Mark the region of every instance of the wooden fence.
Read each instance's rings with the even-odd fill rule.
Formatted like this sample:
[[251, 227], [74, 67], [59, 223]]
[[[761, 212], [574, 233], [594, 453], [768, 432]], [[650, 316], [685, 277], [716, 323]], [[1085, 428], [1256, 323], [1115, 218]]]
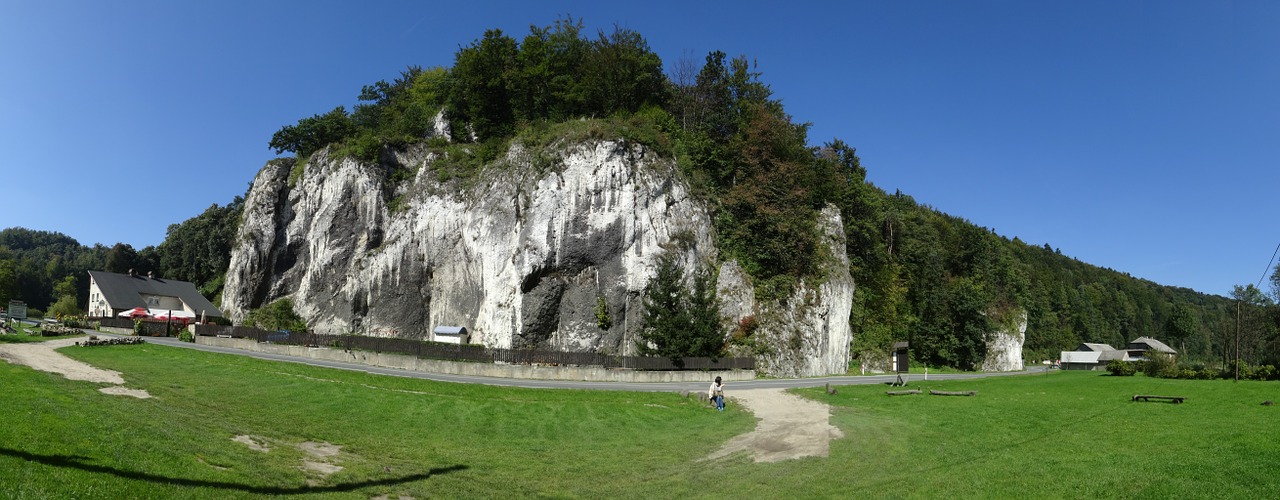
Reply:
[[240, 338], [277, 344], [340, 348], [348, 350], [359, 350], [383, 353], [411, 355], [421, 358], [486, 363], [537, 364], [571, 366], [597, 366], [656, 371], [683, 370], [702, 370], [755, 369], [755, 359], [750, 357], [738, 358], [682, 358], [682, 366], [677, 366], [670, 358], [633, 356], [614, 356], [602, 353], [490, 348], [479, 345], [462, 345], [401, 338], [374, 337], [355, 335], [327, 335], [304, 332], [272, 331], [240, 326], [195, 325], [195, 335]]
[[[163, 321], [143, 320], [141, 335], [148, 336], [171, 336], [176, 335], [182, 329], [181, 325], [176, 323], [172, 324]], [[135, 319], [116, 317], [101, 317], [99, 318], [88, 318], [88, 321], [95, 322], [104, 327], [121, 328], [135, 330]]]

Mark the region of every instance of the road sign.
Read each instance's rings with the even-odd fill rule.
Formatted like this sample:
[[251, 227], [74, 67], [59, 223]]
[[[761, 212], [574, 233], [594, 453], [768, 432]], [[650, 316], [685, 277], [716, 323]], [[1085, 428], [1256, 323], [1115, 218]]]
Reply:
[[27, 307], [23, 301], [11, 300], [8, 305], [8, 316], [15, 319], [27, 319]]

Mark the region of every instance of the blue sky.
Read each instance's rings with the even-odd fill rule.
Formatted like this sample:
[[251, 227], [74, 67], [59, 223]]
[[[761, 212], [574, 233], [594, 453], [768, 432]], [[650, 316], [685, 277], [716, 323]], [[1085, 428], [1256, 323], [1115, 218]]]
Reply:
[[595, 31], [618, 25], [641, 32], [668, 66], [686, 55], [699, 63], [711, 49], [751, 58], [796, 120], [811, 122], [810, 140], [817, 144], [838, 137], [856, 147], [874, 184], [1032, 244], [1049, 244], [1074, 258], [1155, 281], [1217, 294], [1260, 279], [1280, 238], [1280, 218], [1274, 208], [1280, 177], [1280, 3], [1259, 1], [1151, 2], [894, 1], [872, 2], [571, 2], [329, 2], [0, 1], [0, 225], [64, 232], [84, 244], [126, 242], [138, 248], [162, 242], [167, 227], [244, 193], [258, 169], [275, 155], [265, 146], [274, 130], [307, 116], [354, 103], [362, 85], [395, 77], [408, 65], [449, 66], [455, 51], [495, 27], [518, 37], [569, 12]]

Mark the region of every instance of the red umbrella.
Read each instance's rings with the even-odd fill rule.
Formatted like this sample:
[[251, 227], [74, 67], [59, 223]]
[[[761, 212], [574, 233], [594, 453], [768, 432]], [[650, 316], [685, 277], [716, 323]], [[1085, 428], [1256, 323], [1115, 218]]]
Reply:
[[151, 315], [149, 311], [145, 308], [141, 307], [134, 307], [136, 308], [119, 313], [118, 316], [125, 317], [133, 319], [150, 317]]
[[161, 321], [170, 321], [181, 324], [185, 326], [190, 318], [180, 313], [171, 313], [162, 313], [156, 316], [155, 315], [155, 319]]

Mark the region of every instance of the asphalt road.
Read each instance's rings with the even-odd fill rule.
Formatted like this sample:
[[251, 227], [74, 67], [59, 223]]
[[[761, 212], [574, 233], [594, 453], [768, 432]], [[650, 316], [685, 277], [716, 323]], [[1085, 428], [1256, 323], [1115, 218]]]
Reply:
[[[175, 338], [148, 337], [147, 342], [160, 345], [251, 357], [266, 360], [287, 362], [383, 375], [405, 377], [447, 382], [526, 388], [612, 390], [648, 392], [678, 392], [684, 390], [694, 391], [705, 390], [709, 382], [636, 383], [534, 380], [442, 374], [373, 366], [355, 363], [347, 363], [248, 351], [239, 349], [201, 345], [179, 341]], [[737, 381], [730, 383], [734, 389], [792, 388], [848, 385], [888, 384], [896, 380], [896, 375], [875, 375], [871, 376], [837, 376], [791, 379], [760, 379], [749, 381]], [[958, 380], [998, 376], [1025, 375], [1045, 372], [1045, 367], [1035, 366], [1026, 371], [1016, 372], [951, 374], [930, 374], [927, 380]], [[924, 374], [911, 374], [908, 380], [910, 385], [924, 381]]]

